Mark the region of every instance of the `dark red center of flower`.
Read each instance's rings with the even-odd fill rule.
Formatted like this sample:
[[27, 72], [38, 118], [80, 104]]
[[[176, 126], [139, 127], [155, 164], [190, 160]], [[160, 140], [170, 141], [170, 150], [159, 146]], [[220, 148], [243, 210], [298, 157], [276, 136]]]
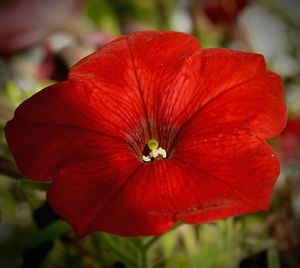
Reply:
[[127, 141], [130, 146], [139, 159], [146, 163], [151, 162], [157, 159], [164, 159], [168, 158], [171, 154], [173, 150], [174, 145], [178, 130], [169, 124], [158, 124], [153, 120], [149, 123], [141, 124], [141, 127], [131, 133], [130, 136], [127, 136]]
[[144, 125], [136, 131], [132, 132], [128, 139], [128, 143], [133, 150], [136, 154], [138, 158], [145, 162], [151, 162], [157, 159], [165, 159], [170, 156], [171, 152], [172, 152], [177, 131], [174, 130], [174, 128], [165, 126], [164, 124], [160, 124], [154, 123], [156, 124], [150, 124], [150, 127], [147, 127], [147, 124]]

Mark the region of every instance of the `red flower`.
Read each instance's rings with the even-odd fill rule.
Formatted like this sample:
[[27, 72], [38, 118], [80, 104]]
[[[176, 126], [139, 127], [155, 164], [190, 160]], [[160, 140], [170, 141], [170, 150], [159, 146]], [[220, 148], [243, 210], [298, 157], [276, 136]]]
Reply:
[[196, 39], [189, 35], [173, 32], [138, 32], [117, 39], [75, 65], [68, 74], [68, 80], [46, 88], [22, 104], [15, 112], [15, 116], [7, 125], [5, 130], [8, 143], [19, 167], [25, 176], [37, 180], [53, 180], [47, 198], [54, 210], [73, 226], [80, 236], [96, 231], [104, 231], [122, 235], [150, 235], [161, 234], [171, 227], [176, 220], [191, 223], [200, 223], [259, 210], [267, 210], [273, 186], [279, 173], [279, 161], [272, 149], [264, 140], [279, 134], [285, 125], [286, 113], [280, 77], [266, 69], [264, 60], [261, 55], [224, 49], [202, 49]]
[[66, 25], [73, 20], [78, 20], [79, 14], [83, 7], [84, 1], [82, 0], [42, 0], [44, 1], [36, 0], [11, 0], [0, 4], [0, 54], [7, 55], [22, 49], [28, 48], [42, 41], [50, 34], [59, 30], [66, 30]]
[[229, 24], [235, 21], [237, 18], [241, 10], [248, 4], [249, 0], [225, 0], [227, 1], [221, 0], [205, 0], [204, 3], [204, 9], [205, 13], [212, 23], [217, 24]]
[[299, 117], [290, 121], [289, 121], [286, 127], [282, 133], [279, 140], [279, 144], [283, 158], [284, 160], [289, 161], [299, 161], [300, 159], [300, 119]]

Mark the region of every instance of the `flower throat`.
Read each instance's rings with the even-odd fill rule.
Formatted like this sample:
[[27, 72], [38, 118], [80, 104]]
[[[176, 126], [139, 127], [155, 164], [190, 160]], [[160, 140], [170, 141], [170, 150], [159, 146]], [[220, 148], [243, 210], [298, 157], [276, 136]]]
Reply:
[[153, 161], [158, 158], [166, 158], [167, 156], [166, 150], [161, 147], [159, 147], [159, 145], [158, 141], [154, 139], [150, 139], [148, 143], [144, 147], [142, 158], [143, 161], [145, 162], [149, 162]]

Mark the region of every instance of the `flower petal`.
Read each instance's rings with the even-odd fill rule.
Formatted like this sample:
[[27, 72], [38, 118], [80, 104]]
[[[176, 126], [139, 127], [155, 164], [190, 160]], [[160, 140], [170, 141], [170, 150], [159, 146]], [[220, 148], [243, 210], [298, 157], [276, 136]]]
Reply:
[[[63, 82], [47, 88], [36, 94], [19, 106], [15, 113], [14, 117], [7, 125], [5, 129], [6, 137], [17, 164], [23, 174], [29, 178], [41, 180], [49, 180], [58, 172], [61, 166], [79, 161], [83, 159], [89, 159], [103, 155], [104, 152], [108, 154], [117, 150], [125, 143], [129, 152], [133, 152], [126, 143], [125, 134], [128, 130], [128, 123], [119, 121], [115, 122], [113, 118], [108, 117], [106, 110], [101, 106], [102, 102], [94, 97], [93, 90], [82, 86], [82, 83], [67, 82]], [[111, 139], [106, 141], [107, 137]]]
[[[193, 95], [190, 102], [187, 106], [185, 113], [189, 115], [181, 130], [186, 136], [187, 132], [192, 132], [196, 135], [207, 131], [216, 132], [216, 128], [230, 128], [234, 127], [251, 129], [251, 131], [263, 139], [272, 137], [278, 135], [282, 130], [286, 123], [286, 109], [283, 96], [283, 87], [280, 77], [273, 73], [266, 70], [265, 61], [261, 55], [224, 49], [206, 49], [199, 57], [201, 61], [201, 65], [199, 70], [191, 70], [195, 75], [198, 82], [198, 91], [185, 93]], [[197, 130], [193, 131], [196, 126]]]
[[138, 107], [137, 117], [147, 120], [149, 131], [149, 135], [156, 131], [155, 128], [162, 128], [162, 125], [175, 123], [173, 119], [178, 117], [185, 109], [184, 103], [194, 96], [185, 96], [185, 87], [191, 87], [192, 83], [198, 83], [188, 73], [192, 65], [191, 60], [193, 56], [199, 54], [202, 50], [198, 40], [191, 36], [183, 33], [154, 31], [152, 32], [137, 32], [127, 36], [118, 39], [82, 61], [73, 67], [69, 75], [69, 79], [74, 80], [83, 80], [93, 81], [93, 85], [103, 86], [108, 93], [115, 98], [115, 103], [123, 100], [133, 104], [132, 106]]
[[[187, 163], [192, 169], [196, 169], [217, 181], [208, 185], [213, 187], [215, 195], [211, 206], [202, 204], [179, 214], [177, 220], [193, 223], [212, 220], [268, 208], [272, 190], [279, 173], [279, 162], [274, 152], [262, 139], [274, 136], [280, 132], [285, 125], [286, 117], [286, 112], [282, 94], [282, 84], [280, 78], [271, 72], [266, 71], [262, 57], [242, 52], [238, 59], [239, 52], [223, 51], [224, 55], [220, 54], [221, 50], [207, 50], [202, 54], [208, 56], [202, 60], [202, 73], [207, 75], [206, 89], [195, 102], [201, 103], [197, 111], [187, 120], [178, 134], [172, 157]], [[228, 195], [228, 199], [239, 193], [240, 197], [233, 197], [234, 202], [218, 201], [218, 197], [223, 196], [221, 192], [215, 190], [215, 183], [222, 183], [226, 186], [232, 188]], [[223, 70], [217, 74], [213, 67], [213, 63]], [[212, 190], [203, 187], [203, 191], [212, 192]], [[232, 71], [239, 64], [238, 72]], [[226, 67], [223, 60], [228, 58]], [[209, 81], [213, 81], [213, 87], [209, 85]]]
[[[96, 231], [104, 231], [122, 235], [155, 235], [160, 234], [167, 230], [172, 226], [173, 222], [171, 218], [159, 214], [153, 215], [143, 209], [143, 203], [139, 203], [141, 197], [146, 189], [132, 188], [132, 183], [139, 174], [143, 173], [144, 164], [140, 162], [128, 160], [125, 152], [119, 156], [120, 152], [101, 158], [89, 160], [73, 165], [65, 166], [62, 170], [57, 180], [55, 180], [50, 189], [47, 197], [50, 204], [58, 214], [62, 215], [65, 220], [75, 227], [76, 232], [80, 236]], [[138, 178], [143, 181], [143, 177]]]
[[[256, 114], [254, 127], [261, 137], [268, 138], [278, 134], [282, 129], [286, 119], [285, 106], [283, 101], [282, 84], [278, 76], [268, 71], [263, 57], [257, 54], [223, 49], [210, 49], [202, 50], [197, 40], [190, 36], [182, 33], [166, 32], [138, 32], [131, 35], [119, 38], [91, 56], [85, 59], [75, 66], [69, 74], [69, 78], [73, 80], [86, 80], [89, 85], [105, 88], [110, 97], [110, 101], [116, 108], [120, 100], [123, 104], [130, 102], [137, 108], [132, 117], [138, 117], [147, 122], [150, 137], [155, 130], [159, 133], [167, 131], [171, 128], [180, 129], [184, 123], [194, 117], [207, 104], [229, 92], [234, 94], [242, 88], [244, 96], [251, 98], [251, 101], [245, 100], [249, 105], [253, 105], [252, 112], [260, 105], [260, 109]], [[267, 100], [271, 103], [266, 106], [262, 104]]]
[[279, 174], [279, 161], [271, 147], [259, 139], [255, 136], [251, 136], [245, 131], [240, 131], [232, 130], [231, 132], [227, 131], [216, 136], [212, 134], [200, 137], [185, 137], [178, 145], [176, 152], [174, 149], [173, 158], [186, 164], [186, 167], [194, 171], [195, 175], [189, 177], [204, 184], [200, 187], [193, 186], [199, 197], [199, 205], [178, 214], [177, 220], [194, 223], [208, 221], [255, 211], [268, 209], [272, 191]]
[[[248, 133], [231, 133], [231, 135], [225, 133], [217, 142], [214, 136], [207, 137], [206, 142], [195, 144], [196, 140], [190, 140], [196, 146], [188, 150], [176, 150], [169, 160], [157, 160], [153, 162], [136, 166], [134, 161], [124, 165], [122, 161], [107, 161], [115, 166], [111, 169], [97, 160], [93, 161], [88, 161], [79, 165], [74, 165], [65, 168], [59, 179], [55, 181], [49, 193], [48, 198], [54, 209], [76, 228], [78, 234], [82, 236], [88, 233], [100, 230], [122, 235], [156, 235], [168, 230], [176, 220], [194, 223], [198, 223], [210, 221], [260, 210], [267, 210], [273, 186], [279, 173], [279, 162], [271, 148], [265, 143], [253, 136], [249, 138]], [[89, 186], [85, 182], [85, 177], [89, 177]]]
[[[140, 126], [143, 121], [146, 121], [143, 104], [142, 104], [134, 67], [132, 64], [130, 53], [128, 49], [128, 45], [125, 37], [121, 37], [106, 45], [101, 49], [81, 61], [71, 69], [68, 76], [69, 80], [82, 83], [86, 89], [93, 91], [92, 97], [97, 104], [99, 112], [105, 113], [105, 120], [115, 123], [110, 126], [110, 131], [122, 134], [127, 139], [128, 134], [136, 131]], [[121, 127], [125, 125], [127, 127]]]

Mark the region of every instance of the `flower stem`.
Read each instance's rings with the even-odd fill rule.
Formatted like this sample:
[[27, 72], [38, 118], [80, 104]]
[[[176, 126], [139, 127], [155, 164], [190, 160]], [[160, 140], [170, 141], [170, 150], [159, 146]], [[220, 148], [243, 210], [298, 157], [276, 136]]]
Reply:
[[118, 257], [129, 267], [136, 267], [136, 261], [129, 257], [128, 258], [128, 254], [122, 250], [119, 246], [109, 235], [103, 234], [99, 233], [101, 234], [97, 234], [97, 235], [100, 239], [106, 243], [106, 244], [114, 254]]
[[[151, 238], [146, 242], [145, 242], [144, 246], [143, 246], [146, 251], [148, 251], [152, 246], [154, 244], [163, 236], [161, 235], [159, 236], [155, 236]], [[167, 231], [168, 232], [170, 232], [176, 229], [182, 225], [184, 223], [178, 222], [174, 224], [172, 228]]]
[[148, 253], [147, 249], [146, 249], [143, 247], [141, 247], [141, 268], [149, 268], [150, 266], [148, 255]]
[[160, 30], [166, 30], [170, 29], [170, 25], [169, 10], [169, 1], [161, 0], [156, 0], [156, 2], [157, 12], [159, 16], [158, 19], [158, 26]]
[[145, 251], [149, 250], [152, 246], [154, 244], [159, 240], [161, 236], [156, 236], [151, 238], [144, 244], [143, 248], [144, 246]]
[[11, 161], [3, 156], [0, 155], [0, 174], [2, 174], [10, 177], [15, 179], [19, 179], [24, 178], [22, 174], [19, 171], [15, 164]]

